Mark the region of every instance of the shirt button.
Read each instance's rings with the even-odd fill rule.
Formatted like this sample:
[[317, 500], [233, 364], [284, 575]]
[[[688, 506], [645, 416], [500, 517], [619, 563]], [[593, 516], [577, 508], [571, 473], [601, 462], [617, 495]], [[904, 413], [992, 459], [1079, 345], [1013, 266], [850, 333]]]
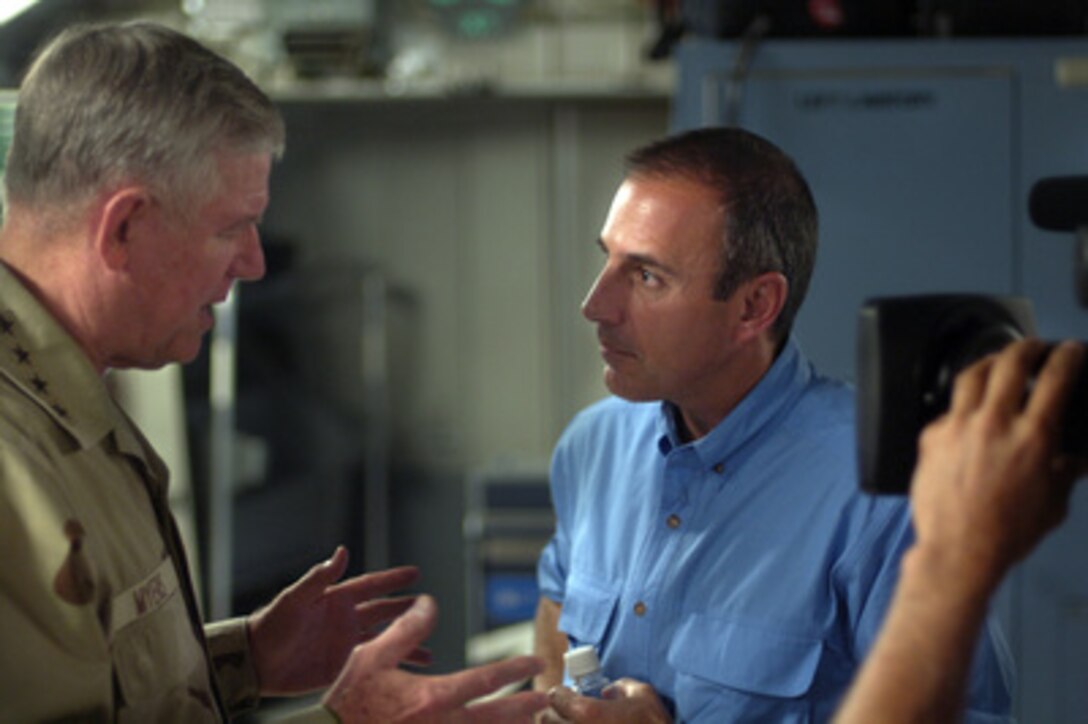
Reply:
[[722, 474], [724, 471], [724, 464], [722, 463], [717, 463], [713, 468], [714, 472], [718, 474]]
[[681, 519], [677, 514], [672, 514], [668, 516], [666, 522], [668, 527], [672, 529], [677, 529], [681, 524]]
[[633, 610], [636, 616], [641, 617], [646, 613], [647, 607], [643, 602], [639, 601], [634, 605]]

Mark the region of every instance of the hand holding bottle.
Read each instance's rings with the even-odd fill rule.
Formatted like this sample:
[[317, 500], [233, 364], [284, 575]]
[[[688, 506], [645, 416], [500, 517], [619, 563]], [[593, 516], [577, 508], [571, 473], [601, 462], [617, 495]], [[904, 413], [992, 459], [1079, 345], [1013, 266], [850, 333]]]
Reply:
[[647, 683], [623, 677], [605, 688], [601, 699], [580, 695], [568, 687], [554, 687], [548, 694], [550, 707], [536, 720], [541, 724], [669, 724], [673, 721], [654, 689]]

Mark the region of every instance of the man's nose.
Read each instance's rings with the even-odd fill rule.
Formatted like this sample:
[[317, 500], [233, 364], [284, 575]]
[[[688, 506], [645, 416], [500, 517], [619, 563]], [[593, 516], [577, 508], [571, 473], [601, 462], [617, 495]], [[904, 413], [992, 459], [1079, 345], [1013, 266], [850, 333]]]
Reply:
[[581, 307], [582, 314], [588, 320], [595, 323], [616, 324], [621, 318], [621, 306], [619, 296], [619, 283], [615, 272], [606, 265], [601, 271], [583, 301]]
[[254, 281], [264, 277], [266, 269], [264, 255], [259, 233], [254, 228], [244, 241], [231, 269], [231, 274], [234, 278], [246, 281]]

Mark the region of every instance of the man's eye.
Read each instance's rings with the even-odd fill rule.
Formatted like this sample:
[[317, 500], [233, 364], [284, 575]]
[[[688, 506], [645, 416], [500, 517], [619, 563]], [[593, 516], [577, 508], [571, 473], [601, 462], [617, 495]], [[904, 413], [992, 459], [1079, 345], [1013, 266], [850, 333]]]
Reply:
[[658, 276], [644, 268], [638, 269], [638, 275], [641, 282], [646, 285], [655, 286], [660, 284], [660, 280]]

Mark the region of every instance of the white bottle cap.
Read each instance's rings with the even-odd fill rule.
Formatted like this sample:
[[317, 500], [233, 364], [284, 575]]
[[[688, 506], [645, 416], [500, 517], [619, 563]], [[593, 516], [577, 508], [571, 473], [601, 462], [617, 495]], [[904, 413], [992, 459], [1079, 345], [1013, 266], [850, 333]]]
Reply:
[[564, 653], [564, 663], [568, 673], [571, 678], [575, 678], [600, 669], [600, 663], [595, 648], [591, 645], [584, 645], [568, 651]]

